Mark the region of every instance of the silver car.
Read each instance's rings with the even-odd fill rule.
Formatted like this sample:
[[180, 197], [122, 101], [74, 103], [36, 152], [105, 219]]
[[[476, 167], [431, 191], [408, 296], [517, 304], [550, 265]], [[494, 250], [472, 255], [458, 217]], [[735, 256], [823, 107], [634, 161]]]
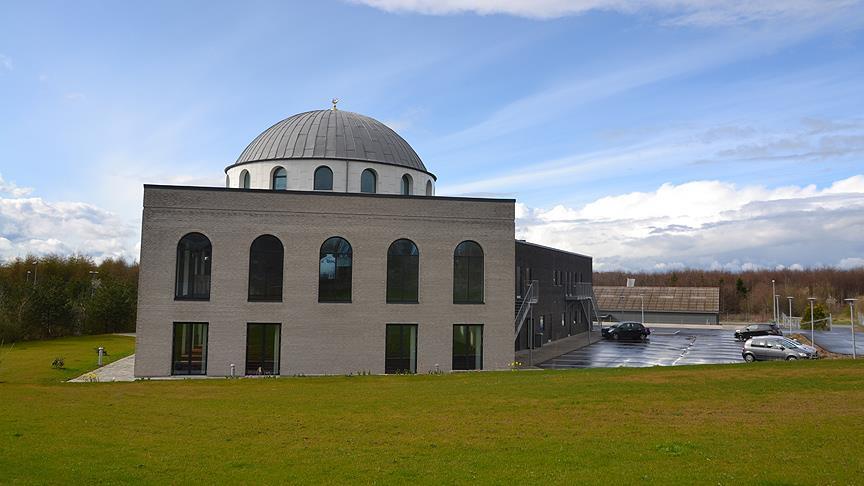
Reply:
[[742, 356], [746, 362], [769, 360], [786, 360], [809, 359], [818, 359], [818, 351], [812, 347], [782, 336], [757, 336], [746, 341], [742, 350]]

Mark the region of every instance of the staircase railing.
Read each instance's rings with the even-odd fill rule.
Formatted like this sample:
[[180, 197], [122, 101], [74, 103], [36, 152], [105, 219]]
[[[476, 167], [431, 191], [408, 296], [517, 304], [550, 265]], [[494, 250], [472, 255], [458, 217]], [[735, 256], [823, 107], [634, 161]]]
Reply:
[[538, 303], [539, 289], [539, 284], [537, 280], [531, 280], [515, 318], [515, 339], [518, 339], [519, 335], [531, 308], [532, 305]]

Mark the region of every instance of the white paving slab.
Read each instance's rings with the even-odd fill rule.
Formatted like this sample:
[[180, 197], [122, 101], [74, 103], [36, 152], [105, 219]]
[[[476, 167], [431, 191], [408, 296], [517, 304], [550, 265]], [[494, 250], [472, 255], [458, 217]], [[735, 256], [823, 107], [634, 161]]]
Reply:
[[102, 382], [113, 382], [134, 381], [134, 370], [135, 356], [134, 354], [91, 371], [69, 381], [72, 382], [91, 382], [95, 381]]

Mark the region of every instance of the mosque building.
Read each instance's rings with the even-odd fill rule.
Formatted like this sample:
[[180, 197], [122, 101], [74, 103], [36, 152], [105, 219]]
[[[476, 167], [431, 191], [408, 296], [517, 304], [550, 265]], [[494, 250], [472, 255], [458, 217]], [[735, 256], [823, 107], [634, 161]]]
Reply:
[[296, 114], [275, 124], [256, 137], [226, 170], [225, 188], [144, 185], [135, 375], [139, 377], [345, 374], [350, 373], [423, 373], [434, 371], [507, 369], [519, 349], [536, 347], [589, 329], [592, 314], [585, 301], [590, 294], [591, 258], [514, 240], [515, 200], [435, 196], [437, 180], [410, 145], [394, 131], [376, 119], [336, 108], [335, 99], [332, 108]]

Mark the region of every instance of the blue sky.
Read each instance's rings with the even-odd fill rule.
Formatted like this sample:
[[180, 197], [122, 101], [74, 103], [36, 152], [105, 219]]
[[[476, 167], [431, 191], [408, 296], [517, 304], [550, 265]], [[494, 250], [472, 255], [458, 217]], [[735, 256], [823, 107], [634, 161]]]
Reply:
[[701, 0], [624, 2], [608, 0], [368, 0], [297, 2], [3, 2], [0, 13], [0, 258], [44, 252], [81, 252], [97, 256], [137, 257], [142, 183], [222, 185], [224, 170], [256, 135], [275, 122], [297, 112], [328, 107], [330, 97], [341, 97], [340, 108], [365, 114], [387, 123], [407, 139], [439, 179], [438, 193], [518, 198], [517, 236], [596, 256], [596, 268], [663, 269], [687, 266], [732, 268], [864, 264], [864, 31], [864, 5], [856, 0], [723, 1]]

